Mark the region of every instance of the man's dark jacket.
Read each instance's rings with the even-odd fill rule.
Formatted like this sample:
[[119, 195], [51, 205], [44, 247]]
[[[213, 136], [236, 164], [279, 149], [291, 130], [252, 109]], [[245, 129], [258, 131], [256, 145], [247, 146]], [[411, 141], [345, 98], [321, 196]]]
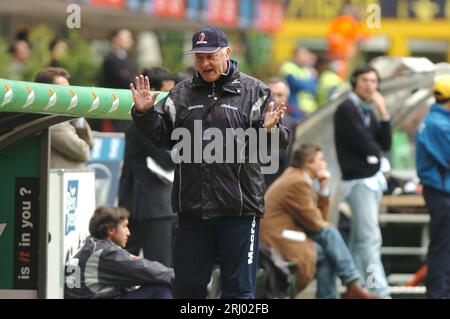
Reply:
[[[233, 146], [226, 149], [227, 128], [246, 130], [251, 127], [258, 129], [263, 126], [265, 113], [272, 98], [270, 91], [262, 82], [239, 71], [235, 62], [230, 61], [227, 75], [222, 75], [215, 83], [207, 83], [198, 74], [181, 82], [162, 100], [152, 109], [144, 113], [138, 113], [134, 107], [131, 113], [136, 124], [157, 146], [170, 149], [174, 146], [180, 148], [181, 139], [170, 140], [172, 132], [182, 134], [188, 132], [192, 140], [187, 143], [191, 148], [191, 162], [184, 161], [176, 165], [175, 176], [172, 194], [172, 207], [175, 212], [182, 214], [192, 214], [205, 217], [253, 215], [262, 215], [264, 210], [263, 194], [264, 190], [264, 181], [259, 162], [249, 160], [249, 153], [245, 150], [245, 162], [237, 160], [236, 139], [232, 137], [235, 153], [231, 163], [206, 162], [201, 153], [207, 145], [215, 141], [215, 134], [208, 140], [203, 139], [197, 152], [194, 146], [194, 137], [205, 136], [205, 131], [220, 130], [223, 140], [218, 142], [223, 148], [223, 159]], [[279, 123], [279, 148], [285, 148], [289, 141], [289, 130]], [[273, 133], [263, 135], [268, 141]], [[194, 133], [195, 125], [201, 133]], [[250, 151], [254, 156], [256, 151]]]
[[350, 180], [370, 177], [374, 175], [379, 171], [382, 152], [390, 150], [391, 142], [391, 134], [390, 121], [379, 121], [372, 110], [364, 111], [355, 104], [352, 99], [346, 99], [338, 108], [334, 116], [334, 123], [335, 143], [338, 159], [342, 174], [343, 180]]

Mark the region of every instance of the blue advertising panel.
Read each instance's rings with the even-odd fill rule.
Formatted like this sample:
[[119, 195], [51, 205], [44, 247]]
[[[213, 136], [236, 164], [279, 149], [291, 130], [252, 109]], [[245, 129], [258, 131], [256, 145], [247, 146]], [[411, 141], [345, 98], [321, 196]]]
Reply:
[[118, 189], [121, 172], [125, 146], [124, 133], [104, 133], [94, 132], [94, 146], [91, 151], [90, 158], [87, 166], [95, 171], [96, 206], [104, 205], [111, 206], [117, 206], [118, 198]]

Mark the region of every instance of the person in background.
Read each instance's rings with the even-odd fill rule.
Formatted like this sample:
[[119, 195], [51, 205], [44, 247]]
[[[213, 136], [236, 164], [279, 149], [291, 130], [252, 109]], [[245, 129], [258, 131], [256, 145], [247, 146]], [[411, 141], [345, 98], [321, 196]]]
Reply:
[[426, 284], [428, 298], [445, 299], [450, 299], [450, 170], [450, 75], [444, 75], [436, 78], [433, 87], [433, 91], [436, 102], [430, 110], [419, 127], [416, 137], [416, 164], [418, 176], [423, 186], [423, 194], [430, 216], [430, 242], [428, 252]]
[[[160, 263], [132, 255], [124, 249], [130, 233], [128, 227], [128, 218], [129, 214], [126, 209], [118, 207], [109, 207], [101, 206], [96, 209], [89, 223], [89, 231], [91, 236], [87, 238], [84, 245], [66, 264], [64, 294], [64, 299], [93, 299], [106, 298], [111, 299], [115, 298], [128, 299], [172, 299], [171, 284], [174, 277], [173, 269], [165, 266]], [[137, 284], [141, 287], [136, 288]]]
[[316, 59], [315, 55], [306, 48], [300, 46], [295, 49], [292, 61], [286, 62], [281, 66], [281, 76], [285, 79], [288, 84], [290, 91], [288, 102], [289, 104], [288, 113], [294, 120], [299, 121], [303, 119], [307, 114], [317, 110], [317, 104], [314, 97], [317, 83], [317, 78], [314, 70], [312, 69], [315, 63]]
[[[291, 132], [289, 144], [287, 148], [283, 150], [276, 150], [271, 153], [271, 158], [278, 156], [279, 160], [279, 168], [276, 173], [272, 174], [265, 174], [264, 177], [265, 181], [266, 189], [278, 178], [289, 165], [293, 144], [295, 137], [295, 133], [297, 122], [289, 115], [284, 113], [283, 119], [283, 123]], [[270, 90], [275, 100], [275, 107], [281, 107], [284, 105], [288, 105], [289, 89], [288, 85], [283, 79], [274, 77], [267, 80], [266, 84]]]
[[[303, 289], [315, 275], [317, 279], [317, 298], [337, 298], [336, 280], [338, 276], [347, 288], [344, 298], [360, 298], [364, 299], [377, 298], [378, 296], [370, 294], [360, 286], [360, 276], [347, 247], [337, 229], [328, 223], [330, 189], [328, 183], [330, 176], [321, 148], [314, 144], [304, 144], [294, 152], [292, 167], [288, 168], [268, 189], [265, 196], [266, 208], [265, 217], [261, 222], [261, 241], [276, 249], [285, 259], [297, 262], [299, 278], [297, 282], [299, 291]], [[307, 238], [297, 241], [287, 235], [288, 231], [293, 232], [306, 233]], [[319, 187], [315, 188], [315, 181]]]
[[61, 61], [68, 52], [68, 47], [67, 43], [63, 40], [58, 38], [54, 38], [50, 43], [49, 46], [50, 58], [50, 62], [49, 66], [54, 67], [61, 67]]
[[[130, 53], [133, 47], [134, 41], [131, 31], [125, 28], [119, 28], [121, 29], [116, 29], [111, 32], [109, 38], [112, 48], [110, 53], [105, 58], [102, 67], [102, 73], [103, 79], [102, 83], [103, 87], [111, 88], [124, 89], [129, 88], [129, 83], [133, 80], [135, 73], [132, 61], [130, 57]], [[117, 132], [125, 132], [131, 121], [125, 120], [111, 120], [112, 129]]]
[[[132, 122], [125, 133], [125, 156], [119, 186], [119, 205], [128, 209], [131, 213], [129, 226], [131, 233], [126, 249], [133, 254], [138, 255], [142, 247], [145, 258], [160, 262], [167, 266], [171, 266], [174, 239], [176, 216], [172, 211], [171, 203], [172, 181], [163, 176], [157, 171], [148, 167], [147, 160], [152, 160], [164, 170], [172, 172], [175, 166], [168, 150], [158, 148]], [[150, 91], [169, 91], [174, 85], [173, 77], [168, 70], [159, 67], [144, 70], [143, 74], [150, 78]]]
[[[351, 230], [349, 247], [358, 270], [361, 276], [361, 284], [366, 285], [370, 292], [389, 297], [389, 288], [381, 258], [381, 248], [382, 240], [378, 216], [383, 189], [386, 185], [386, 180], [381, 169], [383, 151], [389, 151], [391, 144], [391, 135], [390, 116], [387, 110], [383, 96], [378, 90], [379, 84], [379, 74], [373, 67], [366, 65], [356, 69], [350, 79], [352, 90], [348, 98], [339, 105], [334, 115], [334, 137], [338, 160], [342, 175], [341, 188], [342, 186], [343, 199], [347, 201], [351, 209]], [[374, 114], [376, 109], [378, 117]]]
[[319, 107], [323, 106], [327, 102], [328, 102], [331, 95], [335, 92], [337, 88], [343, 84], [343, 80], [334, 72], [330, 69], [330, 60], [326, 56], [322, 55], [317, 58], [316, 67], [318, 74], [318, 79], [316, 95], [317, 101]]
[[21, 39], [15, 39], [13, 43], [11, 44], [9, 52], [11, 57], [11, 79], [16, 80], [23, 80], [23, 73], [26, 67], [28, 61], [31, 55], [31, 47], [28, 41]]
[[[93, 146], [93, 141], [92, 132], [89, 125], [84, 118], [79, 118], [74, 120], [63, 122], [50, 127], [51, 154], [50, 159], [50, 168], [83, 169], [87, 168], [85, 163], [89, 157], [90, 150]], [[70, 75], [68, 71], [62, 68], [48, 67], [39, 71], [35, 78], [35, 82], [40, 83], [52, 84], [69, 86]]]

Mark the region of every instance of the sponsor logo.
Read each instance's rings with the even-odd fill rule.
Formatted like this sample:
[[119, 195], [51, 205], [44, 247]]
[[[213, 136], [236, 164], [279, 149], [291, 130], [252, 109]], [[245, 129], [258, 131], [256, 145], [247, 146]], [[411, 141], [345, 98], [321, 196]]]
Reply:
[[98, 108], [99, 106], [99, 97], [94, 93], [96, 92], [92, 92], [93, 101], [88, 112], [90, 112]]
[[195, 109], [202, 108], [205, 106], [203, 105], [192, 105], [194, 106], [189, 106], [188, 109], [189, 110]]
[[33, 103], [35, 99], [35, 92], [31, 88], [27, 86], [26, 88], [28, 93], [27, 99], [24, 105], [23, 104], [23, 108], [25, 108]]
[[49, 109], [50, 108], [56, 104], [57, 100], [57, 96], [54, 90], [50, 88], [49, 91], [50, 95], [49, 100], [45, 108], [45, 110]]
[[70, 92], [71, 96], [72, 96], [68, 107], [67, 110], [69, 110], [77, 106], [78, 102], [78, 95], [72, 90], [70, 90]]
[[221, 104], [220, 107], [234, 110], [238, 110], [238, 107], [229, 105], [230, 104]]
[[198, 38], [198, 42], [197, 40], [196, 44], [207, 44], [207, 41], [204, 41], [206, 36], [205, 35], [203, 32], [201, 33], [200, 34]]

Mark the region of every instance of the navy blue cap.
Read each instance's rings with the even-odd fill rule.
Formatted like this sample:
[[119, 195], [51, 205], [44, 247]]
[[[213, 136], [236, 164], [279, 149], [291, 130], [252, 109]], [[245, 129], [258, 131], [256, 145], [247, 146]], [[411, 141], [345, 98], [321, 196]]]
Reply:
[[226, 36], [223, 31], [216, 27], [212, 26], [208, 26], [200, 30], [195, 33], [192, 38], [192, 49], [185, 54], [198, 53], [211, 53], [216, 51], [224, 47], [228, 47], [228, 42]]

